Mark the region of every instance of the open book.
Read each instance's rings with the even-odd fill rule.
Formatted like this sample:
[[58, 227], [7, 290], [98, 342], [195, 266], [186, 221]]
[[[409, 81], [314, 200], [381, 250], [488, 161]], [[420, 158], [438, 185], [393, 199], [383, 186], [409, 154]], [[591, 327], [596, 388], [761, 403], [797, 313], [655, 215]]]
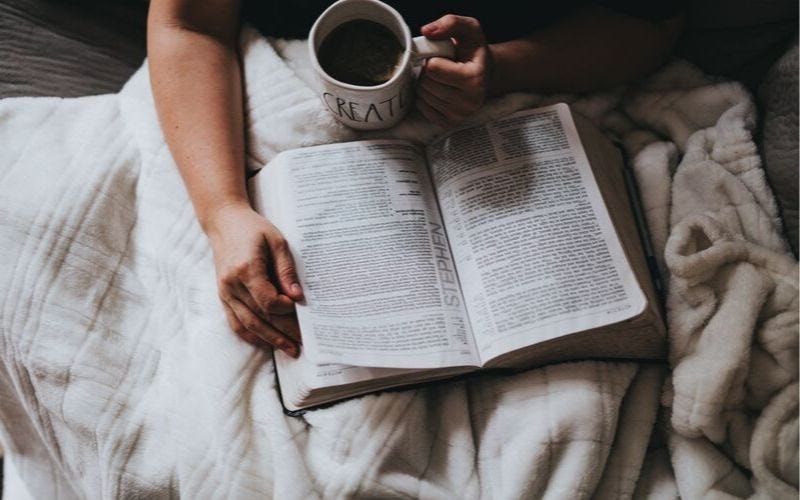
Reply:
[[594, 358], [662, 358], [665, 351], [665, 330], [623, 179], [620, 153], [594, 128], [579, 119], [580, 135], [567, 104], [559, 104], [511, 115], [488, 124], [463, 128], [444, 135], [424, 149], [401, 140], [369, 140], [302, 148], [280, 153], [249, 182], [253, 205], [283, 232], [295, 257], [306, 300], [296, 307], [304, 345], [298, 361], [276, 351], [276, 369], [285, 408], [297, 410], [381, 389], [435, 380], [485, 368], [521, 369], [554, 361]]

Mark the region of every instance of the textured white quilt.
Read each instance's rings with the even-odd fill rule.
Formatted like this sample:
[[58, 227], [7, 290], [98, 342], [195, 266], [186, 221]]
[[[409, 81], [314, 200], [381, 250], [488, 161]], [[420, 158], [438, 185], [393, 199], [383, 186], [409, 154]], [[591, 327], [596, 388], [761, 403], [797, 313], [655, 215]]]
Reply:
[[[626, 145], [634, 163], [663, 270], [668, 277], [672, 377], [659, 367], [622, 363], [582, 362], [547, 367], [511, 377], [488, 377], [360, 398], [296, 418], [284, 416], [278, 400], [271, 357], [239, 341], [229, 331], [217, 298], [211, 254], [157, 125], [145, 66], [119, 94], [76, 99], [26, 98], [0, 101], [0, 436], [15, 475], [5, 491], [7, 498], [282, 498], [402, 497], [421, 498], [602, 498], [747, 495], [797, 496], [797, 266], [780, 235], [776, 207], [750, 136], [755, 114], [749, 95], [736, 83], [710, 83], [689, 67], [676, 62], [640, 87], [578, 99], [561, 96]], [[304, 44], [273, 42], [246, 32], [242, 42], [245, 63], [250, 167], [259, 167], [282, 149], [355, 138], [355, 133], [335, 123], [311, 90]], [[517, 93], [489, 104], [477, 120], [554, 100]], [[428, 142], [438, 131], [414, 114], [391, 134]]]

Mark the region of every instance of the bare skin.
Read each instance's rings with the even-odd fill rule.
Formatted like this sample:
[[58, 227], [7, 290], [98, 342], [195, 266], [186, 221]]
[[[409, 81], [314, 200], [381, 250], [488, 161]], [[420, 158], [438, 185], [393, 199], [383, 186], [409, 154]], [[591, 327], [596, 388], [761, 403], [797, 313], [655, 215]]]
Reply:
[[226, 0], [205, 1], [166, 0], [152, 2], [148, 20], [148, 50], [151, 81], [159, 117], [166, 140], [182, 175], [199, 221], [212, 246], [218, 280], [219, 295], [231, 327], [244, 340], [262, 346], [272, 345], [295, 357], [299, 352], [299, 330], [294, 314], [294, 302], [303, 298], [296, 274], [294, 262], [283, 237], [275, 227], [251, 208], [245, 186], [244, 133], [240, 63], [236, 49], [239, 27], [239, 4]]
[[482, 106], [487, 97], [515, 91], [556, 92], [580, 92], [605, 88], [636, 78], [659, 66], [668, 56], [681, 31], [683, 21], [681, 15], [661, 22], [643, 20], [616, 13], [600, 7], [588, 6], [577, 10], [554, 24], [525, 37], [497, 44], [487, 44], [478, 19], [450, 14], [421, 28], [422, 34], [433, 39], [454, 39], [457, 44], [456, 61], [439, 58], [429, 60], [418, 84], [416, 106], [427, 119], [441, 126], [455, 126]]
[[[230, 326], [242, 339], [260, 347], [275, 347], [294, 357], [299, 355], [301, 342], [293, 304], [303, 299], [292, 254], [278, 229], [252, 209], [246, 192], [244, 155], [245, 149], [241, 68], [236, 46], [240, 27], [240, 2], [233, 0], [151, 0], [148, 21], [148, 57], [151, 83], [159, 119], [168, 145], [182, 175], [197, 216], [213, 250], [220, 297]], [[418, 84], [417, 109], [432, 122], [445, 127], [457, 124], [479, 109], [489, 96], [514, 91], [585, 91], [609, 86], [634, 78], [659, 65], [667, 56], [680, 30], [681, 20], [673, 19], [660, 23], [639, 20], [589, 6], [528, 37], [497, 44], [488, 44], [477, 20], [450, 14], [423, 27], [422, 34], [435, 39], [453, 38], [457, 46], [456, 60], [436, 58], [429, 60]]]

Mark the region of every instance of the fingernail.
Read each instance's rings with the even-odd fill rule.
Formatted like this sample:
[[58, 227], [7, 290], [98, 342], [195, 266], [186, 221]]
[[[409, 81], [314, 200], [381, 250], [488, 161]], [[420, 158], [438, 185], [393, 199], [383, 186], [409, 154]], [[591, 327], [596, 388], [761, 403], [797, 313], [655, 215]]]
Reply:
[[302, 290], [301, 286], [297, 283], [293, 283], [290, 287], [291, 293], [295, 295], [300, 295], [302, 294]]
[[284, 353], [285, 352], [290, 356], [296, 359], [299, 355], [298, 348], [292, 345], [288, 345], [284, 347], [283, 346]]

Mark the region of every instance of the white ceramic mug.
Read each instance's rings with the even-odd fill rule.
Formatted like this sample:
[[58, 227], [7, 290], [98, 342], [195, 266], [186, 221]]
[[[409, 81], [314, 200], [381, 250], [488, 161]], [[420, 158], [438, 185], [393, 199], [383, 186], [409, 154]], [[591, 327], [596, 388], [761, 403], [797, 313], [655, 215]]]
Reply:
[[[413, 102], [414, 65], [426, 58], [438, 56], [452, 58], [456, 49], [451, 41], [434, 41], [421, 36], [412, 39], [409, 28], [399, 13], [392, 7], [377, 0], [339, 0], [326, 9], [315, 22], [311, 29], [308, 41], [311, 60], [320, 84], [320, 94], [325, 105], [339, 121], [355, 129], [371, 130], [388, 128], [398, 123], [407, 113]], [[404, 49], [400, 62], [389, 80], [378, 85], [370, 86], [354, 85], [334, 79], [322, 69], [317, 56], [321, 43], [334, 29], [344, 23], [356, 19], [363, 19], [379, 23], [389, 29], [397, 38]]]

